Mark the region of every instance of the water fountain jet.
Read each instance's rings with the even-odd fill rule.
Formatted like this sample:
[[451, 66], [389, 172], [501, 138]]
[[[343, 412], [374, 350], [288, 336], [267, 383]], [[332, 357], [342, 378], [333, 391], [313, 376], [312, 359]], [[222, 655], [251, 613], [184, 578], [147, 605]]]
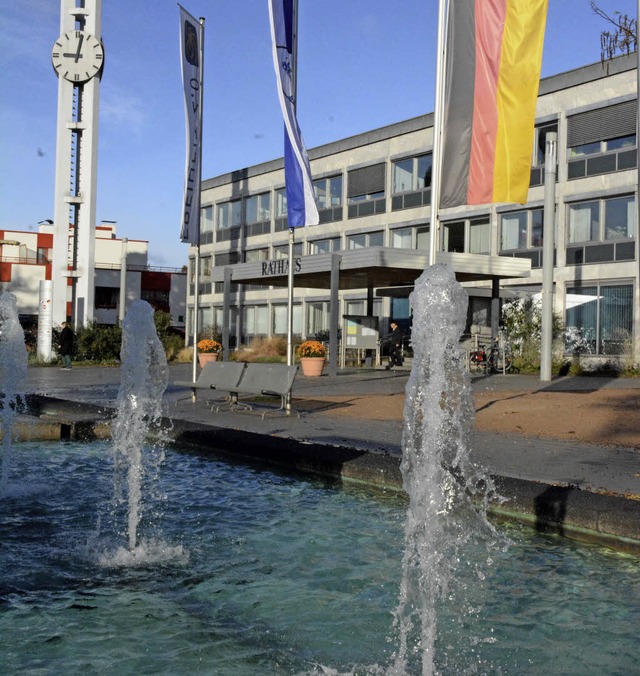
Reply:
[[113, 430], [113, 446], [115, 469], [116, 495], [122, 491], [122, 474], [126, 473], [126, 489], [128, 504], [128, 545], [130, 552], [136, 548], [138, 527], [141, 519], [142, 499], [142, 485], [145, 469], [143, 451], [146, 438], [152, 426], [160, 423], [162, 396], [168, 383], [168, 368], [164, 349], [158, 337], [153, 319], [154, 310], [146, 301], [138, 300], [132, 304], [123, 321], [121, 357], [121, 383], [117, 399], [117, 415]]
[[3, 453], [2, 472], [0, 483], [0, 496], [6, 494], [8, 486], [13, 463], [13, 439], [15, 419], [17, 414], [21, 398], [24, 402], [24, 391], [20, 389], [26, 382], [28, 366], [24, 332], [19, 322], [16, 296], [9, 292], [1, 292], [0, 297], [0, 398]]
[[437, 603], [447, 592], [459, 552], [472, 535], [473, 529], [462, 525], [468, 516], [483, 529], [492, 530], [487, 521], [472, 505], [472, 494], [483, 494], [485, 501], [492, 488], [491, 480], [470, 460], [470, 438], [474, 422], [474, 408], [469, 379], [461, 359], [459, 340], [466, 323], [468, 297], [449, 266], [438, 264], [428, 267], [417, 281], [411, 299], [413, 314], [412, 341], [414, 353], [413, 368], [407, 384], [404, 414], [402, 475], [404, 488], [410, 500], [405, 523], [405, 546], [399, 604], [395, 612], [395, 627], [398, 633], [399, 645], [394, 664], [394, 673], [408, 673], [410, 662], [421, 656], [423, 674], [433, 674], [437, 623]]

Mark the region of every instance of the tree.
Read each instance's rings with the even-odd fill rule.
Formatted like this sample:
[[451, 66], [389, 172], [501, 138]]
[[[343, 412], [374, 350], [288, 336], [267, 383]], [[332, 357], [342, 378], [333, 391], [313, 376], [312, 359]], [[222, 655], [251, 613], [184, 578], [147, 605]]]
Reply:
[[612, 17], [603, 10], [593, 1], [590, 2], [592, 11], [614, 27], [614, 31], [603, 31], [601, 34], [601, 61], [610, 60], [617, 54], [629, 54], [637, 50], [637, 18], [631, 17], [629, 15], [614, 11]]

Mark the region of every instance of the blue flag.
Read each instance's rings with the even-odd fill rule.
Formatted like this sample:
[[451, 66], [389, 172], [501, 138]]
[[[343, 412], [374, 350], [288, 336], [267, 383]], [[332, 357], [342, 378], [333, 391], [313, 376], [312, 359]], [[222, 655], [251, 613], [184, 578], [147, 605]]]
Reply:
[[285, 124], [284, 143], [285, 178], [287, 204], [288, 224], [290, 228], [319, 224], [319, 216], [316, 204], [308, 156], [297, 120], [293, 92], [292, 70], [295, 66], [293, 58], [293, 0], [269, 0], [269, 8], [274, 64], [278, 87], [279, 98]]

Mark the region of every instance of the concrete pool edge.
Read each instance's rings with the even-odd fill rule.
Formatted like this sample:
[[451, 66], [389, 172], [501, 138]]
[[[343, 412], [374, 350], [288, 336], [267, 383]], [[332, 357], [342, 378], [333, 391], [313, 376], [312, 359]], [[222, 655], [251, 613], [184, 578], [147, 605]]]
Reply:
[[[402, 491], [399, 454], [335, 444], [322, 443], [273, 434], [262, 434], [245, 430], [168, 418], [163, 418], [161, 438], [175, 446], [297, 471], [303, 473], [362, 483]], [[620, 551], [640, 554], [640, 501], [634, 496], [626, 496], [590, 489], [567, 483], [516, 478], [493, 472], [498, 492], [507, 500], [490, 505], [488, 513], [498, 519], [521, 522], [541, 532], [554, 532], [573, 539], [599, 543]], [[30, 394], [27, 401], [34, 415], [18, 418], [15, 435], [21, 440], [87, 440], [108, 438], [110, 422], [115, 413], [113, 408]]]

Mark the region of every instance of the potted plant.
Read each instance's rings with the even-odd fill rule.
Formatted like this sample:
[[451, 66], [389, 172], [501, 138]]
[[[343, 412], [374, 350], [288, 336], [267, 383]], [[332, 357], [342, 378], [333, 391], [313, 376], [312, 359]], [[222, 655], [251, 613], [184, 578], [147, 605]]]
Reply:
[[202, 339], [197, 344], [199, 365], [204, 368], [204, 364], [210, 361], [216, 361], [222, 351], [222, 345], [217, 341], [210, 339]]
[[297, 347], [297, 353], [301, 363], [304, 376], [321, 376], [324, 365], [326, 354], [326, 348], [321, 342], [314, 340], [307, 340]]

